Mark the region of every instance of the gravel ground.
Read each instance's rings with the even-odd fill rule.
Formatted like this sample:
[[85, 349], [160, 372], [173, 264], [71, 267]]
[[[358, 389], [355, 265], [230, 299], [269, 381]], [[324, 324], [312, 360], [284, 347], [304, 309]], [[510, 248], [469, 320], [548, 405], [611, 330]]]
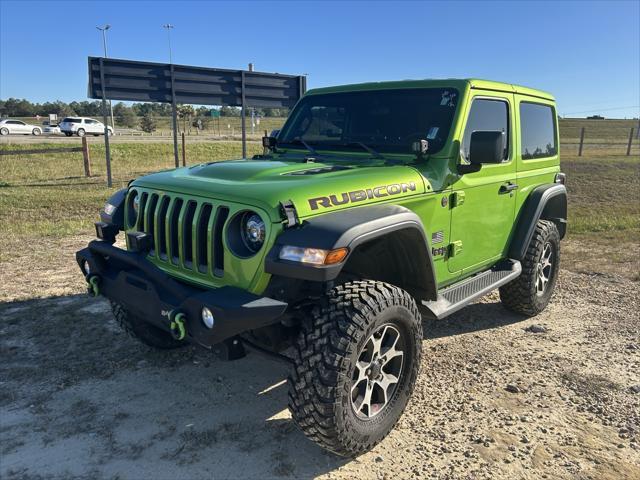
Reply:
[[52, 292], [39, 283], [40, 299], [19, 300], [21, 292], [32, 287], [21, 283], [18, 269], [2, 273], [3, 296], [0, 338], [0, 477], [4, 479], [58, 478], [183, 479], [210, 478], [389, 478], [503, 478], [640, 479], [640, 332], [638, 283], [610, 275], [590, 275], [562, 271], [556, 295], [547, 311], [533, 319], [522, 319], [503, 310], [495, 293], [444, 321], [424, 323], [423, 367], [413, 398], [394, 432], [371, 452], [349, 462], [320, 450], [295, 428], [286, 409], [286, 366], [254, 352], [235, 362], [220, 361], [213, 353], [192, 347], [169, 353], [149, 351], [121, 333], [111, 319], [107, 303], [80, 294], [82, 284], [67, 262], [60, 262], [60, 270], [50, 272], [57, 285]]

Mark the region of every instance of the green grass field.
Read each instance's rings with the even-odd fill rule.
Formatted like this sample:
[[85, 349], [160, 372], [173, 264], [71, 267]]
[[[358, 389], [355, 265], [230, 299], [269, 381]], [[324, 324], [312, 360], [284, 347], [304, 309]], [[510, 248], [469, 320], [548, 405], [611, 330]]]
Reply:
[[[104, 147], [100, 141], [91, 142], [92, 178], [84, 178], [81, 153], [21, 155], [0, 157], [0, 223], [3, 228], [3, 240], [0, 244], [0, 263], [12, 261], [12, 251], [24, 244], [41, 245], [43, 239], [58, 241], [79, 234], [90, 234], [100, 208], [113, 191], [124, 186], [131, 179], [148, 172], [173, 168], [173, 147], [171, 143], [150, 143], [144, 142], [116, 143], [112, 144], [112, 167], [115, 187], [108, 190], [105, 184]], [[593, 263], [582, 268], [598, 271], [602, 250], [609, 252], [609, 256], [625, 276], [638, 277], [637, 251], [640, 244], [640, 157], [635, 142], [632, 156], [625, 156], [626, 147], [623, 132], [633, 125], [632, 121], [585, 121], [589, 130], [605, 140], [604, 144], [585, 149], [584, 156], [578, 158], [572, 135], [581, 129], [578, 121], [562, 121], [561, 132], [562, 169], [568, 176], [569, 204], [569, 240], [578, 244], [569, 247], [569, 262], [587, 258], [599, 248], [599, 255], [593, 255]], [[236, 141], [215, 141], [211, 142], [186, 143], [188, 164], [221, 159], [241, 157], [241, 144]], [[11, 150], [47, 148], [43, 145], [2, 143], [0, 149]], [[261, 151], [259, 142], [249, 142], [249, 155]]]

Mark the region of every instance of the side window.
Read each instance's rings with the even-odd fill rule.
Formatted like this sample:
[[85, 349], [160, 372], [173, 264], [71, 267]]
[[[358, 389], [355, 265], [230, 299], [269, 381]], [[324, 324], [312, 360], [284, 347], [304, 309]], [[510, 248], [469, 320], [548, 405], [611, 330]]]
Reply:
[[87, 119], [83, 121], [86, 122], [84, 123], [91, 125], [96, 124], [94, 123], [98, 123], [96, 121], [88, 119]]
[[503, 160], [509, 159], [509, 123], [508, 104], [506, 101], [489, 99], [477, 99], [473, 101], [465, 129], [462, 145], [462, 154], [465, 160], [469, 161], [471, 134], [475, 131], [502, 131], [504, 140], [504, 149]]
[[554, 119], [555, 115], [554, 109], [550, 106], [525, 102], [521, 102], [520, 107], [521, 149], [521, 154], [523, 160], [551, 157], [557, 154], [555, 123]]

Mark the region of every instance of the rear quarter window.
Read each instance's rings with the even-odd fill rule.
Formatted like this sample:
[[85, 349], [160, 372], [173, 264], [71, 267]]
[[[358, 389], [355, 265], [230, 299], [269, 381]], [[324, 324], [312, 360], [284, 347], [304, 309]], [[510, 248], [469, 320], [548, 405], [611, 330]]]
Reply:
[[522, 159], [525, 160], [551, 157], [557, 155], [555, 109], [551, 106], [527, 102], [521, 102], [520, 107], [521, 151]]

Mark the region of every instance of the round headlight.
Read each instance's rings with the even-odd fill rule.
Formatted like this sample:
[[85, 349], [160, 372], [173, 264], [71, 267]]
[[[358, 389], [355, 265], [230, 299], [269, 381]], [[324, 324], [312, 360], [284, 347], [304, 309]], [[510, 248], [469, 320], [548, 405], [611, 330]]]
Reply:
[[265, 223], [259, 215], [253, 212], [247, 212], [244, 216], [241, 226], [242, 231], [241, 233], [244, 244], [250, 251], [254, 253], [258, 251], [264, 243], [266, 232]]

